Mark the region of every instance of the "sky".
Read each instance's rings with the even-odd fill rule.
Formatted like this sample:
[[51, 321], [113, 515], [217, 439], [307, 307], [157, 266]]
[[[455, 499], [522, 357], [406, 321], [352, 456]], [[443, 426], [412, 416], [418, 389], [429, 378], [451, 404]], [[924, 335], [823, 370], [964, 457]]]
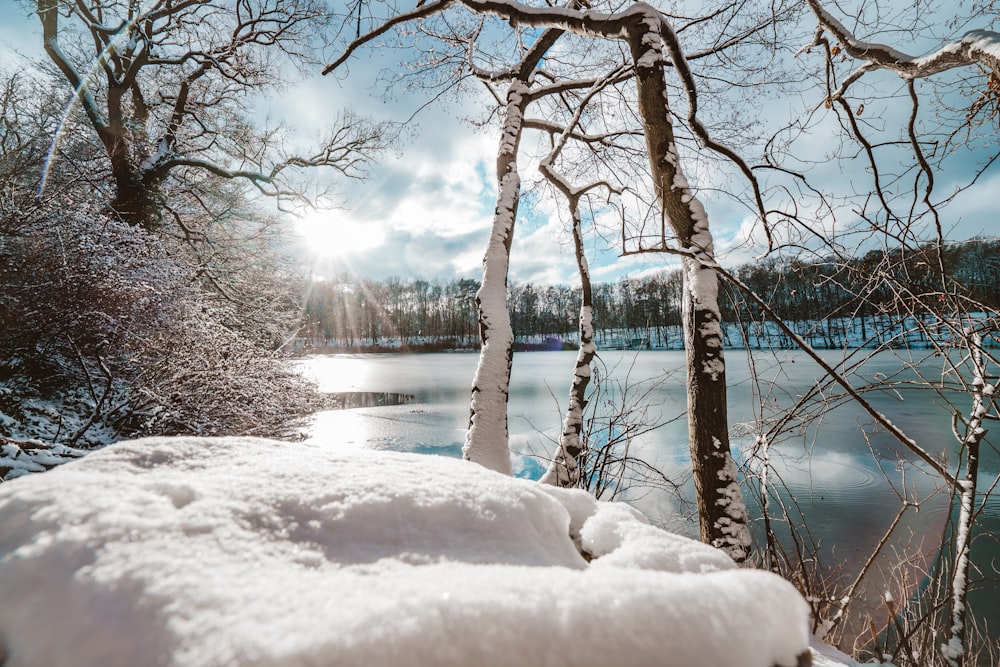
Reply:
[[[373, 165], [365, 181], [339, 180], [337, 209], [315, 211], [295, 225], [305, 236], [317, 276], [347, 272], [378, 279], [392, 277], [448, 280], [479, 277], [497, 195], [493, 170], [499, 133], [495, 123], [480, 129], [461, 119], [481, 116], [483, 109], [474, 95], [429, 106], [426, 91], [394, 90], [388, 98], [381, 83], [385, 71], [400, 72], [399, 51], [371, 46], [360, 51], [348, 64], [344, 74], [324, 77], [317, 71], [279, 94], [259, 103], [260, 112], [295, 125], [303, 138], [320, 134], [342, 108], [348, 107], [377, 119], [399, 122], [414, 117], [400, 141]], [[513, 283], [578, 284], [568, 227], [552, 202], [539, 200], [534, 207], [522, 205], [515, 233], [510, 272]], [[745, 210], [709, 194], [704, 196], [720, 259], [729, 266], [753, 260], [763, 248], [748, 243], [752, 222]], [[606, 282], [677, 266], [670, 256], [620, 257], [617, 246], [590, 234], [587, 243], [593, 281]], [[17, 67], [25, 63], [11, 53], [38, 53], [41, 28], [24, 4], [8, 1], [0, 5], [0, 64]], [[983, 194], [998, 177], [988, 172], [981, 188], [957, 201], [948, 224], [955, 239], [993, 232], [992, 203]], [[836, 146], [825, 120], [812, 128], [817, 164], [812, 167], [822, 181], [842, 187], [868, 178], [855, 167], [823, 163], [824, 154]], [[807, 95], [765, 102], [761, 118], [786, 118], [816, 102]], [[520, 167], [525, 181], [537, 178], [535, 165], [526, 160]], [[933, 46], [933, 40], [913, 47], [916, 53]], [[966, 156], [969, 163], [982, 157], [979, 153]], [[811, 37], [810, 29], [803, 31], [803, 41]]]

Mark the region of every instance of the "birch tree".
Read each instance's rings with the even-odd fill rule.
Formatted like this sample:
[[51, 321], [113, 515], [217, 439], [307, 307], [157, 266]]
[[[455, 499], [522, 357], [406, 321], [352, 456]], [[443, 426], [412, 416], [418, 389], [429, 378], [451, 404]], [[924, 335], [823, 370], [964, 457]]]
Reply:
[[579, 459], [584, 450], [581, 434], [587, 402], [587, 392], [592, 372], [591, 365], [597, 353], [597, 348], [594, 340], [593, 295], [589, 266], [585, 252], [580, 199], [596, 188], [605, 188], [611, 193], [621, 193], [620, 189], [604, 181], [596, 181], [580, 185], [573, 185], [564, 174], [557, 170], [555, 164], [571, 135], [589, 142], [607, 141], [608, 136], [594, 137], [581, 136], [576, 127], [584, 110], [591, 99], [612, 81], [628, 71], [624, 68], [596, 82], [579, 102], [571, 120], [555, 140], [552, 149], [539, 165], [539, 169], [546, 178], [564, 197], [569, 211], [574, 252], [581, 286], [581, 296], [578, 320], [579, 345], [569, 392], [568, 402], [557, 449], [540, 482], [565, 487], [574, 487], [579, 483], [581, 474]]
[[[627, 77], [626, 68], [620, 68], [599, 82], [587, 79], [559, 80], [548, 67], [540, 69], [541, 61], [563, 35], [562, 29], [549, 28], [536, 39], [518, 64], [505, 71], [491, 72], [476, 66], [471, 55], [469, 60], [473, 75], [486, 82], [508, 81], [497, 161], [498, 198], [490, 239], [483, 263], [483, 283], [477, 294], [481, 340], [480, 358], [473, 384], [469, 423], [464, 450], [464, 458], [510, 474], [507, 420], [507, 407], [514, 339], [507, 301], [507, 284], [514, 228], [521, 187], [518, 172], [519, 145], [525, 129], [552, 130], [553, 124], [526, 115], [529, 109], [550, 98], [571, 96], [589, 88], [595, 93], [607, 84]], [[594, 355], [592, 318], [589, 277], [583, 252], [579, 207], [580, 197], [599, 183], [576, 189], [553, 170], [552, 163], [576, 124], [574, 120], [564, 129], [560, 143], [539, 168], [567, 196], [573, 220], [574, 245], [584, 291], [580, 314], [581, 344], [572, 382], [569, 405], [558, 452], [554, 455], [556, 478], [546, 476], [545, 481], [570, 485], [574, 482], [575, 458], [580, 452], [579, 438], [590, 363]], [[587, 103], [586, 95], [576, 106], [577, 120]], [[595, 142], [610, 140], [610, 134], [589, 138]], [[468, 48], [473, 52], [474, 39]]]
[[487, 248], [484, 256], [482, 284], [476, 295], [481, 346], [479, 361], [473, 381], [469, 421], [463, 453], [465, 458], [497, 471], [512, 474], [508, 444], [507, 403], [513, 357], [514, 336], [507, 305], [507, 288], [511, 247], [520, 198], [521, 182], [518, 170], [518, 153], [522, 135], [525, 111], [534, 96], [531, 87], [536, 68], [550, 47], [561, 36], [561, 30], [549, 29], [538, 38], [519, 63], [504, 72], [486, 72], [474, 67], [477, 75], [491, 81], [508, 80], [496, 166], [498, 196]]

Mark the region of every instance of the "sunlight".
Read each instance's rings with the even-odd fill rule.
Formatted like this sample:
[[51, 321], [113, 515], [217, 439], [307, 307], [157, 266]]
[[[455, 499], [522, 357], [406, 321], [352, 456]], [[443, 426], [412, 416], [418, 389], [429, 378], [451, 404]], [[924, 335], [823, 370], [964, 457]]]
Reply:
[[385, 238], [384, 230], [378, 224], [357, 222], [345, 216], [342, 211], [324, 210], [316, 210], [295, 220], [294, 227], [296, 232], [304, 241], [309, 253], [317, 257], [327, 259], [347, 259], [378, 246]]

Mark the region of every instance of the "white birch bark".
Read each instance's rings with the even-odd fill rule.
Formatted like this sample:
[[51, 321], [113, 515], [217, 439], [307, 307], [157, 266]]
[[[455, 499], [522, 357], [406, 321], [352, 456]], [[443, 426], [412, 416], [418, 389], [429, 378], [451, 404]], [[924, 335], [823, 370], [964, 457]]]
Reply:
[[483, 262], [483, 280], [476, 297], [482, 347], [471, 393], [470, 418], [463, 451], [464, 458], [505, 474], [512, 474], [508, 441], [507, 406], [513, 355], [513, 335], [506, 298], [510, 252], [520, 195], [520, 179], [517, 168], [517, 153], [522, 131], [524, 109], [528, 101], [526, 83], [515, 78], [508, 88], [504, 121], [497, 159], [498, 198], [489, 240]]
[[960, 667], [964, 662], [966, 643], [967, 601], [971, 543], [971, 531], [974, 521], [974, 506], [976, 494], [981, 442], [987, 433], [982, 422], [990, 410], [996, 387], [987, 384], [981, 338], [976, 332], [969, 335], [970, 359], [973, 371], [972, 391], [973, 405], [963, 443], [966, 449], [966, 471], [964, 479], [959, 481], [960, 503], [954, 548], [955, 558], [954, 569], [950, 583], [952, 600], [951, 619], [948, 640], [941, 647], [941, 652], [950, 667]]
[[520, 180], [517, 163], [519, 146], [524, 126], [525, 109], [532, 100], [530, 85], [536, 67], [561, 34], [559, 30], [548, 30], [539, 36], [520, 62], [510, 69], [499, 73], [488, 73], [473, 69], [477, 75], [488, 80], [506, 79], [510, 81], [506, 96], [504, 117], [496, 164], [498, 197], [489, 240], [483, 262], [483, 280], [476, 297], [481, 341], [482, 346], [471, 393], [469, 425], [463, 450], [464, 458], [505, 474], [512, 474], [508, 437], [507, 407], [513, 356], [514, 337], [507, 305], [507, 288], [511, 248], [520, 195]]
[[593, 295], [589, 267], [585, 252], [579, 203], [582, 196], [591, 189], [602, 186], [617, 194], [621, 191], [605, 182], [592, 183], [583, 187], [573, 187], [563, 175], [556, 171], [553, 165], [571, 135], [577, 127], [586, 106], [610, 82], [617, 79], [623, 72], [619, 70], [611, 73], [605, 78], [595, 81], [586, 95], [581, 99], [571, 120], [562, 131], [549, 155], [539, 163], [539, 171], [566, 197], [571, 215], [575, 257], [581, 284], [581, 304], [578, 324], [580, 341], [569, 393], [569, 398], [557, 449], [541, 482], [564, 487], [577, 486], [581, 476], [580, 464], [585, 445], [582, 440], [584, 413], [587, 404], [586, 395], [592, 373], [591, 364], [596, 354], [593, 323]]
[[586, 402], [586, 393], [591, 377], [591, 364], [596, 354], [596, 345], [594, 341], [592, 293], [588, 263], [584, 251], [581, 221], [577, 196], [570, 199], [573, 229], [574, 246], [582, 290], [579, 324], [580, 341], [569, 394], [569, 399], [564, 419], [558, 447], [552, 461], [540, 482], [565, 487], [573, 487], [579, 482], [581, 472], [578, 461], [584, 446], [581, 437]]

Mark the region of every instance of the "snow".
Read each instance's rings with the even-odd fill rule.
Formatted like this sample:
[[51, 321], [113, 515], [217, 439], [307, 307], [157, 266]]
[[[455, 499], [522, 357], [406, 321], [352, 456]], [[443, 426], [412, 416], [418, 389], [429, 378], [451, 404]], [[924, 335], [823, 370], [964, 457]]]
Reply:
[[509, 381], [511, 370], [514, 336], [507, 307], [507, 287], [510, 249], [520, 196], [520, 178], [517, 171], [516, 156], [521, 133], [527, 84], [515, 79], [509, 86], [502, 135], [497, 154], [497, 175], [499, 188], [490, 237], [483, 260], [483, 279], [477, 295], [482, 346], [479, 363], [473, 382], [469, 425], [463, 452], [465, 458], [499, 472], [509, 474], [513, 471], [508, 446], [507, 411]]
[[[7, 667], [115, 665], [478, 665], [629, 665], [668, 664], [761, 666], [792, 665], [809, 644], [807, 605], [790, 584], [772, 573], [738, 568], [718, 550], [655, 528], [627, 505], [599, 503], [582, 491], [555, 488], [505, 476], [472, 463], [449, 458], [382, 451], [338, 450], [334, 443], [288, 443], [248, 438], [154, 438], [119, 443], [42, 474], [30, 475], [0, 485], [0, 634]], [[815, 653], [817, 666], [847, 663]]]
[[650, 68], [654, 67], [662, 62], [662, 55], [663, 47], [659, 32], [660, 22], [659, 15], [654, 12], [649, 12], [643, 19], [646, 29], [641, 38], [641, 44], [643, 48], [642, 55], [636, 61], [635, 65], [636, 69]]
[[[516, 156], [521, 133], [523, 118], [524, 99], [530, 92], [528, 85], [519, 79], [515, 79], [510, 82], [507, 95], [507, 102], [502, 134], [498, 150], [500, 156]], [[502, 177], [504, 173], [497, 174]]]
[[988, 30], [980, 30], [968, 31], [963, 37], [962, 42], [971, 46], [974, 50], [979, 51], [995, 59], [1000, 60], [1000, 33]]
[[809, 5], [822, 24], [829, 28], [839, 40], [860, 51], [872, 50], [876, 49], [885, 54], [886, 59], [899, 63], [911, 60], [910, 56], [887, 45], [881, 44], [870, 44], [854, 38], [850, 30], [823, 7], [818, 0], [809, 0]]
[[[41, 472], [74, 459], [84, 456], [85, 451], [61, 444], [49, 444], [34, 440], [25, 440], [19, 441], [0, 437], [0, 481], [5, 481], [33, 473]], [[0, 419], [4, 416], [0, 412]]]
[[879, 67], [891, 70], [906, 78], [926, 77], [956, 67], [970, 66], [980, 63], [994, 69], [1000, 60], [1000, 33], [988, 30], [973, 30], [966, 33], [960, 40], [947, 43], [940, 48], [922, 56], [914, 57], [885, 44], [859, 40], [837, 19], [816, 0], [809, 0], [809, 4], [822, 26], [829, 30], [853, 57], [863, 59]]
[[951, 63], [958, 61], [964, 64], [971, 64], [975, 61], [992, 61], [1000, 60], [1000, 34], [989, 30], [972, 30], [964, 34], [960, 41], [947, 44], [935, 51], [920, 57], [910, 59], [917, 70], [926, 70], [937, 71], [940, 67], [939, 63], [944, 62]]
[[[728, 553], [749, 555], [752, 541], [748, 526], [748, 518], [740, 487], [737, 481], [738, 473], [737, 466], [730, 455], [722, 470], [718, 472], [719, 481], [726, 484], [716, 489], [718, 496], [716, 504], [723, 507], [725, 516], [719, 518], [716, 525], [724, 536], [714, 541], [714, 545], [726, 549]], [[713, 437], [714, 444], [716, 449], [721, 449], [722, 444], [718, 439]]]
[[169, 143], [165, 137], [159, 141], [157, 150], [154, 154], [146, 158], [139, 167], [140, 171], [144, 172], [151, 169], [166, 157], [170, 149]]

